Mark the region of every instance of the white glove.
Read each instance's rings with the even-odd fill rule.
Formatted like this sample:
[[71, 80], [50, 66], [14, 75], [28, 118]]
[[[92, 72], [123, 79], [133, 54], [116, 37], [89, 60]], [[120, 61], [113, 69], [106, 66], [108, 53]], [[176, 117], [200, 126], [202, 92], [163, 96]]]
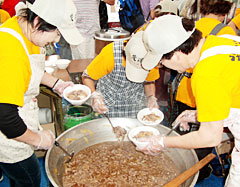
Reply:
[[104, 102], [104, 98], [103, 98], [102, 94], [96, 91], [92, 93], [91, 97], [93, 110], [98, 113], [100, 114], [104, 114], [104, 113], [108, 112], [108, 109]]
[[73, 86], [74, 84], [74, 83], [70, 81], [66, 81], [66, 82], [60, 79], [59, 78], [55, 84], [52, 89], [53, 91], [53, 92], [57, 93], [61, 98], [64, 90], [64, 89], [68, 87], [69, 86]]
[[151, 109], [155, 108], [159, 108], [157, 101], [157, 98], [155, 96], [151, 95], [152, 96], [147, 97], [147, 107]]
[[37, 149], [42, 149], [46, 150], [52, 147], [53, 147], [54, 141], [55, 143], [55, 138], [52, 132], [53, 131], [47, 130], [42, 130], [44, 131], [39, 131], [37, 132], [40, 137], [40, 143], [39, 141], [37, 148], [35, 149], [39, 150]]
[[180, 123], [180, 130], [183, 131], [188, 131], [190, 128], [188, 124], [189, 123], [195, 123], [199, 122], [197, 120], [197, 110], [186, 110], [182, 112], [176, 119], [173, 124], [177, 124]]
[[240, 125], [240, 109], [232, 108], [231, 107], [230, 112], [228, 118], [224, 119], [224, 127], [226, 127], [230, 126], [234, 124], [236, 125]]
[[153, 155], [157, 155], [158, 154], [162, 151], [163, 151], [165, 147], [164, 144], [164, 136], [159, 135], [157, 136], [151, 136], [146, 138], [142, 138], [138, 141], [144, 142], [148, 142], [148, 144], [144, 147], [137, 147], [136, 150], [141, 151], [145, 154]]

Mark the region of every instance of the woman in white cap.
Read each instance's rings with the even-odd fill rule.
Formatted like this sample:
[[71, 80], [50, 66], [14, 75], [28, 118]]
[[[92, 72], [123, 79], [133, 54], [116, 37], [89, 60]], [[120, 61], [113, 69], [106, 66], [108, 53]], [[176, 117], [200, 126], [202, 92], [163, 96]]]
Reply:
[[[227, 15], [228, 15], [231, 9], [233, 3], [226, 0], [200, 0], [200, 11], [202, 18], [196, 22], [196, 28], [202, 32], [202, 37], [205, 38], [208, 34], [215, 35], [220, 35], [227, 34], [236, 35], [233, 29], [225, 24], [222, 23]], [[196, 109], [196, 105], [192, 90], [191, 83], [191, 75], [194, 69], [190, 68], [184, 74], [187, 76], [181, 76], [183, 77], [179, 84], [177, 91], [176, 97], [177, 105], [177, 113], [175, 117], [179, 114], [186, 110], [191, 110]], [[207, 164], [205, 167], [200, 170], [198, 181], [210, 176], [212, 169]], [[211, 152], [212, 152], [212, 148], [203, 148], [195, 150], [198, 156], [199, 160], [201, 159]], [[199, 128], [199, 124], [192, 124], [190, 123], [187, 131], [180, 131], [177, 127], [176, 131], [180, 134], [185, 134], [190, 131], [194, 131]], [[197, 10], [197, 6], [198, 0], [196, 0], [192, 6], [191, 10], [192, 8], [191, 14], [196, 16]]]
[[[114, 42], [103, 48], [101, 52], [91, 63], [84, 72], [83, 77], [83, 83], [92, 89], [92, 106], [95, 111], [101, 114], [106, 113], [111, 117], [125, 117], [136, 118], [137, 113], [146, 106], [150, 108], [158, 108], [157, 100], [155, 96], [155, 88], [154, 81], [159, 78], [158, 68], [149, 71], [143, 70], [140, 66], [142, 60], [146, 52], [141, 40], [143, 31], [139, 31], [131, 37], [127, 44], [122, 41]], [[95, 81], [98, 81], [96, 88], [95, 85]], [[125, 50], [125, 56], [123, 53]]]
[[[220, 35], [227, 34], [236, 35], [236, 34], [232, 28], [222, 23], [223, 22], [226, 15], [230, 12], [232, 5], [232, 3], [226, 0], [214, 0], [210, 1], [206, 0], [201, 0], [200, 3], [200, 12], [202, 16], [202, 18], [196, 22], [196, 28], [202, 32], [203, 36], [204, 37], [205, 37], [210, 34], [213, 35]], [[184, 76], [179, 85], [177, 92], [176, 99], [178, 102], [178, 110], [180, 113], [185, 110], [188, 109], [195, 109], [196, 107], [195, 100], [192, 92], [191, 83], [191, 78], [189, 77]], [[196, 14], [197, 10], [197, 0], [193, 3], [192, 10], [192, 14]], [[191, 68], [186, 71], [191, 74], [193, 70], [192, 68]]]
[[203, 38], [201, 32], [195, 28], [194, 22], [188, 19], [170, 15], [166, 15], [156, 19], [148, 26], [143, 35], [143, 41], [147, 47], [148, 53], [142, 62], [143, 69], [150, 69], [159, 63], [171, 69], [177, 70], [180, 74], [189, 68], [193, 68], [192, 83], [192, 88], [196, 101], [197, 110], [188, 110], [179, 115], [175, 122], [186, 128], [188, 122], [196, 123], [199, 120], [200, 126], [199, 130], [180, 136], [171, 136], [169, 137], [157, 136], [146, 139], [149, 143], [146, 147], [140, 150], [147, 154], [154, 154], [159, 152], [166, 148], [179, 148], [192, 149], [217, 146], [222, 141], [223, 127], [227, 126], [235, 138], [235, 146], [232, 155], [232, 163], [229, 175], [225, 185], [228, 186], [239, 186], [240, 176], [240, 143], [239, 139], [240, 133], [240, 50], [240, 37], [229, 35], [215, 36], [213, 35]]
[[36, 97], [39, 92], [39, 83], [45, 84], [61, 95], [64, 88], [72, 84], [57, 79], [44, 72], [45, 52], [41, 49], [46, 45], [53, 42], [58, 42], [61, 34], [70, 44], [79, 44], [81, 41], [81, 36], [75, 27], [75, 20], [76, 10], [74, 5], [71, 0], [28, 0], [26, 3], [26, 8], [21, 10], [21, 14], [6, 21], [0, 28], [0, 36], [1, 40], [0, 45], [1, 77], [0, 81], [1, 85], [0, 100], [0, 143], [0, 167], [9, 178], [12, 186], [21, 186], [36, 187], [40, 186], [41, 175], [39, 163], [34, 153], [34, 149], [48, 149], [52, 147], [54, 142], [54, 135], [49, 131], [41, 130], [38, 121], [38, 110]]

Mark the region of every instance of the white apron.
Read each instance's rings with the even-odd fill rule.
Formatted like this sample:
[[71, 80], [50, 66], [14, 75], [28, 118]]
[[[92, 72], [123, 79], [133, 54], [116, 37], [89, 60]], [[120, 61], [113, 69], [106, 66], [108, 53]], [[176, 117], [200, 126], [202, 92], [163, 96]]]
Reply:
[[[29, 55], [26, 45], [21, 35], [14, 30], [5, 28], [1, 28], [0, 31], [9, 33], [15, 37], [20, 41], [26, 52], [30, 60], [32, 74], [28, 89], [24, 95], [24, 103], [23, 107], [18, 107], [20, 116], [23, 120], [29, 129], [36, 132], [41, 129], [38, 116], [38, 110], [39, 110], [36, 97], [39, 93], [39, 87], [42, 77], [44, 73], [44, 68], [45, 54], [37, 54]], [[29, 145], [22, 142], [16, 141], [12, 139], [8, 139], [5, 135], [0, 132], [0, 162], [7, 163], [13, 163], [21, 161], [28, 158], [32, 155], [34, 151], [33, 147]]]
[[232, 161], [230, 169], [229, 174], [225, 183], [225, 186], [228, 187], [239, 187], [240, 181], [240, 139], [240, 109], [232, 108], [231, 107], [230, 113], [228, 118], [224, 120], [224, 126], [227, 126], [233, 135], [234, 137], [234, 141], [235, 145], [234, 147], [231, 155]]
[[[229, 116], [224, 121], [224, 126], [229, 128], [229, 129], [234, 137], [235, 146], [233, 150], [231, 155], [232, 159], [232, 161], [230, 169], [229, 174], [225, 183], [225, 187], [239, 187], [240, 185], [240, 134], [240, 109], [235, 108], [231, 108], [230, 111]], [[218, 54], [240, 54], [240, 47], [232, 46], [218, 46], [211, 48], [203, 52], [200, 58], [200, 61], [211, 56]], [[227, 38], [238, 41], [240, 42], [240, 37], [238, 37], [230, 35], [217, 36]]]

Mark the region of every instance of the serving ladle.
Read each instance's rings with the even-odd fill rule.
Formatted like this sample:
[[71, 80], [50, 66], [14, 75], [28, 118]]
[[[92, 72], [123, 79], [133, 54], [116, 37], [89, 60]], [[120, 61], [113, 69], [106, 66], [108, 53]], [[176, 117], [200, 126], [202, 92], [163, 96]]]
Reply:
[[119, 126], [114, 127], [108, 115], [109, 114], [104, 113], [103, 115], [105, 116], [111, 125], [112, 129], [114, 133], [118, 139], [121, 137], [123, 137], [124, 139], [124, 137], [127, 132], [125, 129]]
[[74, 153], [73, 151], [70, 155], [70, 153], [65, 150], [67, 149], [65, 149], [59, 144], [60, 143], [55, 140], [54, 144], [62, 150], [62, 151], [70, 158], [66, 160], [65, 163], [69, 163], [72, 159], [74, 155]]
[[172, 123], [172, 127], [171, 130], [164, 136], [167, 136], [171, 134], [173, 130], [175, 130], [180, 124], [180, 122], [175, 121]]

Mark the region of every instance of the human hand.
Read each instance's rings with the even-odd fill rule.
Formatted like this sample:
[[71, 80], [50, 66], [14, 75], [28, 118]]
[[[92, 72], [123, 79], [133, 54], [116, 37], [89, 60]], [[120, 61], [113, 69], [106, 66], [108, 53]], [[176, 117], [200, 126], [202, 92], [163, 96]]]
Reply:
[[147, 99], [147, 107], [151, 109], [155, 108], [159, 108], [157, 101], [157, 98], [155, 96], [151, 95], [152, 96], [148, 96]]
[[91, 97], [93, 110], [98, 113], [100, 114], [104, 114], [104, 113], [108, 112], [108, 109], [104, 102], [104, 99], [101, 93], [96, 91], [92, 93]]
[[186, 110], [182, 112], [176, 119], [173, 123], [173, 126], [175, 126], [175, 125], [180, 123], [180, 130], [183, 131], [189, 131], [190, 128], [188, 123], [195, 123], [199, 122], [197, 120], [197, 110]]
[[53, 91], [53, 92], [57, 93], [61, 98], [64, 90], [64, 89], [68, 87], [69, 86], [73, 86], [74, 84], [74, 83], [70, 81], [66, 81], [66, 82], [60, 79], [59, 78], [55, 84], [52, 89]]
[[37, 148], [35, 149], [39, 150], [37, 149], [42, 149], [46, 150], [52, 147], [55, 141], [55, 138], [52, 132], [53, 131], [47, 130], [42, 130], [44, 131], [39, 131], [37, 132], [40, 137], [40, 143], [39, 141]]
[[157, 136], [152, 136], [144, 138], [142, 138], [138, 141], [144, 142], [148, 142], [148, 144], [144, 147], [138, 147], [135, 149], [144, 153], [144, 154], [155, 155], [159, 154], [163, 150], [165, 146], [164, 145], [164, 136], [159, 135]]

